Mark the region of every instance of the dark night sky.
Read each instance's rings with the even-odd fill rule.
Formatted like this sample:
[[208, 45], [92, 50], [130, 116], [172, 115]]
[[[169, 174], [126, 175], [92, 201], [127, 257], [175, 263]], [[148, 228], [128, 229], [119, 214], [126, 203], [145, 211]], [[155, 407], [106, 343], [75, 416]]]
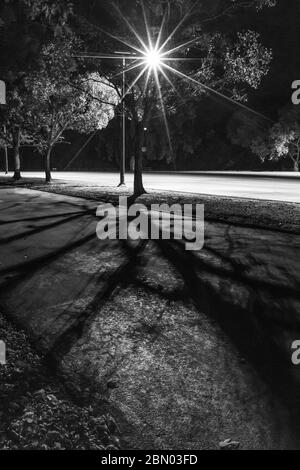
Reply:
[[263, 81], [263, 85], [259, 90], [252, 93], [251, 102], [262, 111], [274, 116], [277, 109], [285, 105], [290, 101], [291, 93], [291, 83], [295, 80], [300, 78], [300, 4], [299, 0], [278, 0], [278, 5], [274, 8], [265, 10], [263, 14], [254, 15], [253, 20], [253, 27], [259, 31], [262, 35], [264, 44], [273, 49], [274, 59], [269, 74]]

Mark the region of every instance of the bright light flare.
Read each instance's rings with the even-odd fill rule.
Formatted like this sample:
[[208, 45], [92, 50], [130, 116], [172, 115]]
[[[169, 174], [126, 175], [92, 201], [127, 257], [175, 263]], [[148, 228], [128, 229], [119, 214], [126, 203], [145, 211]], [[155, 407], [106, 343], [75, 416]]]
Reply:
[[[164, 78], [176, 93], [174, 85], [167, 72], [170, 72], [193, 85], [201, 88], [209, 93], [227, 101], [268, 120], [268, 118], [249, 107], [197, 80], [183, 73], [177, 68], [171, 66], [172, 62], [177, 62], [202, 60], [198, 58], [178, 57], [172, 55], [176, 52], [183, 51], [200, 39], [195, 38], [171, 48], [166, 47], [191, 13], [193, 6], [185, 15], [169, 35], [163, 43], [162, 39], [166, 18], [166, 14], [163, 18], [157, 39], [154, 44], [144, 5], [142, 0], [142, 6], [144, 19], [148, 41], [148, 45], [138, 33], [135, 28], [116, 6], [118, 12], [138, 41], [139, 47], [135, 46], [115, 37], [114, 38], [125, 44], [135, 51], [130, 59], [134, 60], [134, 64], [124, 71], [126, 71], [142, 68], [125, 92], [124, 98], [140, 79], [146, 74], [144, 90], [144, 95], [146, 95], [149, 81], [152, 75], [156, 86], [169, 142], [171, 153], [173, 153], [167, 117], [161, 88], [160, 77]], [[140, 57], [137, 53], [141, 53]]]
[[159, 69], [163, 62], [163, 60], [162, 56], [157, 49], [155, 49], [152, 47], [148, 49], [147, 50], [145, 54], [145, 64], [153, 71], [157, 71], [155, 70]]

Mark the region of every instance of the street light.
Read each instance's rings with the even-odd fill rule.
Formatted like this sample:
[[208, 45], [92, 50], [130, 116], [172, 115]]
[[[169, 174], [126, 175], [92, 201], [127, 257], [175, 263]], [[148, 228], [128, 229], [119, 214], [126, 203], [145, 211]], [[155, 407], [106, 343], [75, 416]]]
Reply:
[[[0, 106], [6, 107], [5, 106], [7, 105], [6, 100], [6, 84], [4, 81], [0, 80]], [[5, 162], [5, 174], [9, 173], [8, 172], [8, 155], [7, 144], [5, 140], [4, 139], [4, 144]], [[6, 127], [4, 124], [3, 128], [4, 134], [4, 138], [6, 138]]]
[[[123, 65], [123, 70], [122, 74], [123, 78], [123, 88], [122, 92], [123, 100], [122, 104], [123, 108], [122, 117], [122, 158], [120, 166], [120, 182], [119, 187], [125, 186], [126, 157], [126, 108], [125, 104], [126, 88], [126, 80], [125, 76], [126, 64], [126, 60], [132, 55], [135, 60], [136, 53], [121, 51], [116, 51], [114, 52], [122, 57]], [[162, 57], [158, 50], [151, 46], [143, 55], [144, 62], [151, 70], [156, 72], [159, 68], [162, 63]], [[145, 127], [144, 132], [144, 143], [145, 141], [145, 134], [147, 130]]]
[[145, 54], [145, 64], [147, 64], [150, 69], [154, 71], [157, 71], [162, 64], [163, 60], [163, 58], [159, 51], [155, 48], [152, 47], [146, 50], [148, 51]]
[[122, 57], [122, 68], [123, 66], [122, 75], [122, 82], [123, 80], [122, 89], [122, 98], [123, 96], [122, 105], [122, 158], [120, 164], [120, 180], [119, 187], [126, 186], [125, 182], [126, 162], [126, 108], [125, 104], [126, 86], [126, 74], [125, 70], [126, 66], [126, 59], [132, 53], [121, 51], [123, 52], [116, 51], [115, 54], [120, 54], [120, 57]]
[[126, 59], [136, 60], [136, 53], [132, 52], [124, 51], [116, 51], [112, 54], [96, 53], [87, 53], [77, 54], [72, 57], [79, 58], [86, 58], [109, 59], [115, 59], [119, 60], [122, 59], [122, 123], [122, 156], [120, 160], [120, 180], [119, 187], [125, 186], [126, 158], [126, 108], [125, 104], [126, 88]]

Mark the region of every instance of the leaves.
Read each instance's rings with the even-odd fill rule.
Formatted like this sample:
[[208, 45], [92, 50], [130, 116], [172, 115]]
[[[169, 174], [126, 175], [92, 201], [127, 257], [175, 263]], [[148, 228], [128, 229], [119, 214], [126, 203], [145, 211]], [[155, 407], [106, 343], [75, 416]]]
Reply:
[[[165, 70], [169, 80], [159, 73], [159, 90], [153, 73], [147, 78], [147, 73], [132, 87], [126, 101], [127, 114], [134, 123], [141, 122], [150, 127], [149, 122], [165, 112], [169, 120], [182, 110], [188, 115], [190, 110], [195, 110], [202, 99], [208, 96], [222, 101], [221, 94], [236, 101], [247, 101], [250, 89], [257, 89], [260, 85], [263, 77], [268, 73], [272, 59], [272, 51], [264, 46], [258, 33], [250, 30], [236, 32], [237, 28], [238, 14], [241, 9], [271, 7], [275, 5], [276, 1], [260, 0], [243, 1], [237, 0], [204, 0], [196, 3], [191, 0], [157, 0], [144, 2], [151, 33], [155, 38], [164, 16], [165, 21], [160, 44], [165, 43], [164, 51], [189, 42], [188, 46], [178, 48], [173, 57], [189, 60], [167, 61], [169, 65], [184, 75], [179, 76], [169, 70]], [[137, 33], [136, 35], [112, 8], [111, 16], [115, 18], [115, 30], [110, 31], [123, 42], [142, 48], [136, 36], [140, 37], [147, 42], [147, 36], [144, 22], [140, 20], [143, 16], [140, 1], [130, 0], [126, 4], [126, 12], [122, 10]], [[177, 128], [172, 137], [173, 150], [177, 148], [192, 156], [197, 151], [198, 145], [194, 145], [194, 152], [183, 130], [185, 122]], [[153, 158], [161, 158], [162, 153], [168, 161], [172, 159], [170, 145], [159, 135], [156, 140], [163, 140], [163, 143], [152, 142], [150, 152]], [[126, 71], [127, 89], [133, 84], [141, 68]], [[119, 63], [111, 72], [109, 79], [120, 87], [120, 75], [121, 67]], [[110, 40], [111, 52], [121, 46], [117, 41]], [[165, 124], [160, 120], [160, 133], [166, 133]], [[159, 147], [160, 151], [156, 152], [154, 147]], [[226, 20], [226, 27], [221, 23]], [[208, 89], [217, 91], [218, 95]], [[155, 140], [151, 133], [150, 139]]]
[[270, 64], [272, 59], [272, 51], [264, 47], [259, 40], [261, 35], [251, 30], [242, 33], [238, 33], [238, 41], [230, 48], [228, 48], [225, 58], [225, 74], [226, 78], [234, 83], [239, 83], [243, 82], [255, 89], [257, 89], [261, 82], [262, 77], [268, 73]]
[[226, 439], [226, 440], [219, 443], [219, 448], [222, 450], [236, 450], [240, 447], [240, 443], [229, 438], [230, 439]]
[[59, 0], [22, 0], [28, 9], [31, 20], [35, 20], [42, 17], [49, 22], [55, 24], [63, 25], [67, 22], [69, 18], [73, 13], [73, 6], [71, 2], [67, 2]]
[[260, 157], [262, 161], [268, 160], [278, 160], [287, 156], [291, 158], [294, 163], [296, 168], [300, 161], [300, 110], [294, 106], [287, 106], [280, 111], [279, 116], [279, 120], [264, 135], [260, 135], [252, 141], [251, 147], [252, 151]]
[[27, 449], [59, 450], [64, 449], [87, 449], [104, 450], [111, 445], [115, 451], [120, 447], [120, 442], [117, 436], [119, 430], [112, 416], [102, 411], [98, 403], [87, 406], [80, 406], [73, 402], [57, 379], [45, 366], [45, 361], [33, 351], [24, 333], [13, 328], [0, 313], [0, 324], [1, 336], [5, 341], [8, 347], [9, 360], [5, 366], [0, 367], [0, 449]]
[[39, 70], [27, 75], [24, 79], [24, 86], [17, 88], [10, 94], [9, 105], [9, 115], [6, 121], [8, 130], [15, 125], [19, 125], [22, 131], [22, 142], [27, 141], [30, 134], [32, 143], [42, 152], [63, 141], [63, 133], [67, 130], [75, 130], [82, 133], [89, 133], [107, 126], [109, 122], [114, 116], [114, 109], [118, 102], [118, 96], [116, 91], [107, 80], [101, 77], [99, 73], [87, 74], [79, 74], [76, 61], [72, 58], [74, 43], [73, 39], [68, 41], [65, 37], [48, 44], [43, 47]]

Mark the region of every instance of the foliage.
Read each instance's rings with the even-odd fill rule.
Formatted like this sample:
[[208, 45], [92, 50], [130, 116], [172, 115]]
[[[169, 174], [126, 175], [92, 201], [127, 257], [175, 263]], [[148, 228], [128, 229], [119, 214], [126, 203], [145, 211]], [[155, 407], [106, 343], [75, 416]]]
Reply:
[[[229, 7], [232, 16], [241, 7], [255, 6], [260, 8], [264, 6], [273, 6], [274, 2], [262, 1], [257, 2], [205, 1], [195, 5], [196, 2], [175, 0], [167, 2], [160, 0], [153, 2], [145, 2], [146, 12], [151, 33], [155, 39], [159, 30], [164, 15], [165, 25], [161, 42], [165, 41], [171, 32], [180, 24], [164, 49], [168, 50], [180, 44], [189, 44], [184, 47], [179, 48], [174, 55], [180, 58], [190, 60], [181, 62], [173, 61], [167, 63], [195, 81], [185, 80], [170, 71], [166, 72], [173, 83], [174, 89], [163, 75], [159, 73], [160, 85], [160, 90], [157, 89], [156, 82], [152, 73], [147, 87], [145, 87], [146, 75], [137, 82], [131, 90], [126, 102], [129, 117], [138, 121], [147, 122], [152, 114], [162, 111], [162, 101], [168, 114], [176, 112], [177, 107], [182, 105], [182, 100], [186, 101], [187, 107], [197, 104], [197, 98], [201, 99], [207, 92], [206, 86], [225, 94], [230, 98], [246, 100], [250, 88], [258, 89], [261, 79], [267, 74], [272, 57], [271, 51], [261, 44], [259, 34], [249, 30], [236, 33], [226, 33], [220, 28], [219, 19], [223, 17], [227, 19]], [[128, 1], [126, 9], [126, 16], [130, 21], [139, 36], [145, 39], [146, 35], [146, 28], [141, 20], [142, 10], [135, 5], [142, 2]], [[119, 13], [116, 16], [116, 30], [115, 34], [120, 40], [139, 48], [142, 46]], [[133, 83], [140, 69], [127, 71], [128, 88]], [[111, 40], [111, 48], [115, 50], [121, 43]], [[117, 70], [113, 70], [110, 77], [115, 77]]]
[[[183, 151], [192, 156], [197, 152], [202, 140], [200, 136], [193, 148], [191, 133], [185, 132], [186, 120], [184, 119], [174, 126], [174, 119], [180, 108], [183, 114], [191, 109], [196, 110], [203, 97], [207, 96], [219, 102], [235, 106], [235, 101], [247, 101], [250, 90], [259, 88], [262, 79], [268, 72], [272, 56], [271, 51], [262, 45], [259, 34], [250, 30], [238, 30], [239, 16], [247, 7], [258, 10], [276, 5], [274, 1], [257, 0], [204, 0], [197, 2], [190, 0], [126, 0], [126, 10], [122, 1], [105, 0], [87, 5], [85, 10], [82, 0], [75, 0], [75, 14], [81, 4], [80, 14], [95, 27], [103, 41], [103, 47], [91, 49], [112, 53], [117, 50], [135, 52], [146, 49], [142, 43], [148, 45], [150, 36], [154, 45], [161, 31], [160, 44], [165, 43], [163, 51], [177, 48], [172, 55], [178, 60], [168, 60], [167, 64], [180, 73], [165, 70], [167, 77], [159, 71], [157, 78], [152, 70], [147, 80], [147, 70], [143, 76], [136, 80], [143, 66], [132, 68], [135, 64], [134, 59], [126, 61], [127, 94], [125, 100], [126, 110], [131, 130], [131, 155], [135, 154], [135, 178], [140, 180], [138, 192], [142, 192], [141, 173], [143, 155], [140, 151], [145, 139], [143, 128], [148, 128], [147, 159], [160, 158], [162, 153], [168, 162], [179, 152]], [[122, 61], [112, 61], [105, 74], [110, 82], [120, 89], [122, 84]], [[167, 132], [167, 122], [171, 124]]]
[[25, 102], [23, 97], [24, 91], [23, 87], [20, 87], [8, 92], [7, 97], [7, 108], [5, 112], [0, 115], [0, 147], [5, 145], [11, 148], [14, 147], [14, 132], [16, 128], [20, 128], [20, 145], [29, 145], [33, 144], [33, 138], [28, 128], [28, 124], [26, 116], [26, 109]]
[[296, 107], [291, 107], [289, 106], [281, 110], [278, 121], [272, 126], [267, 134], [258, 136], [257, 138], [252, 141], [252, 151], [260, 157], [262, 161], [267, 160], [279, 160], [283, 158], [289, 157], [292, 161], [294, 165], [294, 170], [299, 171], [300, 155], [300, 110]]
[[30, 124], [37, 147], [42, 151], [52, 148], [55, 144], [64, 141], [63, 134], [65, 130], [75, 130], [81, 133], [89, 133], [95, 130], [104, 128], [114, 116], [114, 109], [118, 101], [118, 95], [106, 79], [101, 77], [98, 73], [78, 75], [76, 64], [71, 56], [73, 44], [63, 40], [44, 47], [42, 55], [41, 67], [39, 71], [26, 77], [25, 82], [27, 91], [26, 100], [26, 120]]
[[[109, 445], [111, 450], [117, 450], [120, 446], [115, 420], [108, 414], [103, 415], [96, 404], [87, 406], [75, 404], [74, 401], [54, 374], [49, 374], [49, 370], [45, 365], [45, 359], [34, 350], [24, 332], [17, 329], [0, 313], [0, 324], [1, 338], [9, 347], [9, 360], [6, 365], [0, 367], [1, 396], [0, 407], [1, 420], [0, 425], [0, 450], [61, 450], [65, 449], [104, 450]], [[86, 397], [88, 391], [92, 386], [86, 379], [78, 381], [76, 392], [78, 395]]]
[[[246, 101], [250, 90], [258, 88], [263, 77], [267, 74], [272, 57], [271, 51], [262, 45], [260, 36], [254, 30], [237, 30], [239, 12], [247, 8], [259, 9], [275, 6], [275, 0], [204, 0], [200, 2], [189, 0], [144, 0], [146, 15], [150, 28], [149, 33], [155, 42], [164, 17], [164, 25], [160, 43], [169, 38], [165, 50], [184, 44], [174, 53], [175, 57], [189, 60], [167, 63], [192, 80], [183, 79], [174, 73], [168, 71], [169, 80], [159, 72], [159, 88], [154, 72], [146, 81], [147, 73], [131, 87], [140, 69], [129, 70], [133, 62], [127, 61], [126, 73], [128, 94], [125, 99], [127, 116], [131, 121], [132, 135], [135, 148], [134, 153], [138, 152], [143, 138], [143, 127], [148, 127], [152, 119], [159, 115], [163, 130], [167, 119], [174, 120], [179, 108], [184, 112], [195, 110], [204, 95], [223, 101], [220, 94], [224, 94], [230, 99]], [[66, 69], [71, 78], [64, 79], [62, 84], [54, 65], [51, 73], [40, 68], [40, 55], [45, 56], [45, 43], [62, 38], [65, 34], [72, 35], [72, 30], [80, 33], [87, 49], [98, 50], [103, 46], [103, 52], [112, 52], [116, 50], [131, 50], [128, 44], [140, 48], [139, 40], [118, 9], [113, 7], [114, 2], [124, 9], [124, 2], [109, 0], [97, 2], [50, 0], [7, 0], [7, 5], [16, 19], [9, 23], [0, 10], [2, 29], [6, 34], [10, 28], [9, 54], [17, 59], [4, 69], [13, 69], [13, 82], [15, 87], [20, 78], [32, 97], [31, 112], [25, 115], [35, 133], [40, 149], [45, 149], [53, 140], [62, 141], [63, 129], [89, 130], [96, 124], [89, 125], [89, 119], [73, 120], [76, 110], [84, 111], [85, 100], [75, 105], [71, 118], [64, 120], [60, 115], [68, 116], [72, 88], [78, 91], [77, 99], [80, 100], [80, 90], [85, 89], [85, 96], [92, 97], [91, 80], [94, 84], [102, 80], [102, 86], [114, 94], [112, 106], [116, 104], [122, 83], [122, 64], [118, 60], [109, 65], [106, 60], [101, 62], [101, 78], [96, 70], [99, 62], [94, 60], [87, 61], [85, 78], [81, 69], [72, 70], [72, 61], [68, 62]], [[126, 15], [138, 35], [146, 40], [147, 36], [145, 24], [141, 20], [143, 16], [141, 0], [126, 0]], [[194, 154], [190, 139], [184, 137], [186, 122], [176, 123], [176, 131], [173, 135], [176, 150], [184, 148], [187, 154]], [[105, 102], [110, 102], [109, 93], [99, 90], [103, 116], [110, 116], [110, 111], [105, 110]], [[20, 53], [19, 28], [26, 39], [25, 53]], [[173, 155], [169, 141], [163, 153], [168, 162]], [[59, 127], [50, 131], [53, 116], [59, 117]], [[63, 96], [58, 96], [57, 89], [51, 81], [55, 75]], [[176, 142], [176, 136], [182, 136], [183, 142]], [[95, 106], [96, 100], [90, 100], [89, 107]], [[38, 103], [47, 103], [43, 109]], [[15, 39], [13, 48], [11, 38]], [[38, 120], [39, 115], [46, 117]], [[21, 18], [25, 19], [23, 27]], [[165, 111], [166, 119], [162, 119]], [[39, 77], [40, 69], [43, 76]], [[90, 47], [94, 42], [95, 48]], [[218, 94], [208, 90], [215, 90]]]
[[72, 3], [61, 0], [6, 0], [0, 6], [0, 54], [1, 58], [0, 67], [0, 77], [8, 83], [10, 89], [18, 85], [25, 75], [38, 68], [38, 60], [42, 48], [51, 38], [72, 33], [68, 25], [72, 15]]
[[58, 32], [58, 28], [64, 27], [73, 13], [73, 5], [71, 2], [60, 0], [5, 0], [5, 5], [1, 8], [2, 15], [0, 24], [4, 27], [7, 21], [13, 21], [16, 17], [17, 9], [23, 6], [25, 10], [23, 10], [27, 17], [33, 21], [37, 20], [40, 21], [42, 20], [47, 22]]
[[251, 31], [245, 31], [245, 32], [237, 34], [237, 41], [230, 49], [229, 47], [225, 57], [225, 75], [227, 81], [231, 81], [234, 83], [245, 83], [256, 90], [259, 87], [262, 77], [268, 73], [270, 63], [272, 59], [272, 52], [263, 46], [259, 41], [260, 37], [258, 33]]

